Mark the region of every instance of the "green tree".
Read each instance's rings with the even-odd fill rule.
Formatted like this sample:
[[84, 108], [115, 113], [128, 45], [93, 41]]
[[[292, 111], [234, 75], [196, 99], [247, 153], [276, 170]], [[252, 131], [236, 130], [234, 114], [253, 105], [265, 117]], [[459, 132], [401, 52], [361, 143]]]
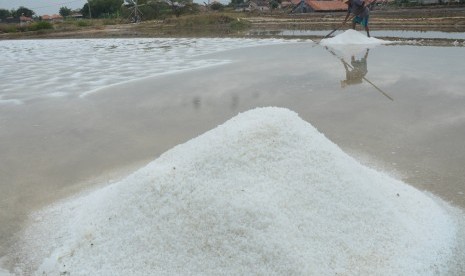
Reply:
[[65, 6], [63, 7], [61, 7], [59, 11], [59, 14], [64, 17], [66, 17], [72, 14], [72, 10], [68, 8]]
[[235, 7], [237, 6], [245, 3], [245, 1], [243, 0], [231, 0], [231, 2], [227, 5], [231, 7]]
[[210, 7], [212, 10], [217, 11], [222, 11], [224, 9], [224, 5], [218, 2], [215, 2], [211, 4]]
[[271, 14], [273, 10], [277, 8], [278, 8], [280, 3], [279, 2], [275, 0], [271, 0], [269, 3], [270, 9]]
[[89, 14], [90, 10], [89, 5], [87, 2], [80, 11], [80, 13], [84, 16], [82, 17], [86, 17], [90, 18], [91, 16], [91, 14]]
[[25, 16], [30, 17], [32, 18], [35, 14], [35, 12], [25, 7], [21, 6], [15, 11], [16, 10], [12, 10], [12, 16], [16, 17]]
[[171, 6], [166, 2], [162, 1], [148, 0], [146, 4], [146, 5], [141, 7], [141, 12], [143, 13], [144, 19], [148, 20], [153, 19], [164, 18], [171, 14], [172, 10]]
[[118, 17], [121, 11], [121, 8], [123, 4], [123, 0], [90, 0], [82, 7], [81, 12], [85, 17], [89, 17], [89, 5], [90, 7], [90, 12], [93, 18], [114, 17]]
[[0, 20], [2, 20], [2, 21], [11, 16], [11, 12], [8, 10], [4, 9], [0, 9]]

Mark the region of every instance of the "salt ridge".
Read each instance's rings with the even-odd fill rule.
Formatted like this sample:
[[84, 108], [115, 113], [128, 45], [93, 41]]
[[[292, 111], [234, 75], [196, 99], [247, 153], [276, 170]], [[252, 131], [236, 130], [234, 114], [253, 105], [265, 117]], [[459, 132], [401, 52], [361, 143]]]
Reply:
[[16, 272], [54, 275], [67, 272], [73, 275], [145, 275], [149, 274], [234, 275], [333, 275], [339, 273], [349, 275], [444, 275], [455, 244], [456, 226], [447, 213], [432, 199], [421, 192], [384, 174], [363, 166], [345, 153], [294, 112], [279, 108], [259, 108], [240, 114], [220, 126], [165, 153], [159, 158], [123, 180], [72, 200], [64, 201], [34, 214], [35, 221], [24, 233], [17, 258], [22, 261], [17, 265]]

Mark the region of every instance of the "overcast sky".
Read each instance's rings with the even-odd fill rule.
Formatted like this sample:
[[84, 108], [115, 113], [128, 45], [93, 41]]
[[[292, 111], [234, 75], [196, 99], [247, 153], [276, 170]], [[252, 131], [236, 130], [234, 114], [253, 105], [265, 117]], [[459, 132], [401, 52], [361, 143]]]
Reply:
[[58, 14], [60, 7], [65, 6], [73, 10], [76, 9], [81, 9], [88, 0], [0, 0], [0, 9], [5, 9], [9, 10], [13, 9], [17, 9], [21, 6], [23, 6], [34, 11], [38, 16], [47, 14], [49, 15], [54, 14]]

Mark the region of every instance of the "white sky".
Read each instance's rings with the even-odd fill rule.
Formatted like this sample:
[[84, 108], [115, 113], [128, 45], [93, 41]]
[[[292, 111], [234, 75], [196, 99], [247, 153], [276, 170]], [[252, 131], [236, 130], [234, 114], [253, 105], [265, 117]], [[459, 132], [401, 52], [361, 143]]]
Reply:
[[0, 0], [0, 9], [6, 9], [10, 10], [20, 8], [18, 7], [23, 6], [34, 11], [38, 16], [47, 14], [49, 15], [54, 14], [58, 14], [60, 7], [66, 6], [71, 9], [82, 8], [87, 1], [88, 0]]

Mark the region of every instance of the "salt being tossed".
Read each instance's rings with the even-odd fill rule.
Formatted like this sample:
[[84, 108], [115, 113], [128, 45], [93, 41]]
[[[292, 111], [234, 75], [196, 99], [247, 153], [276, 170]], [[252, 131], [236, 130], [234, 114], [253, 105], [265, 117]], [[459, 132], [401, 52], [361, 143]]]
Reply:
[[157, 275], [161, 274], [228, 275], [332, 275], [336, 274], [371, 275], [432, 275], [445, 274], [456, 243], [456, 225], [449, 215], [430, 197], [411, 187], [384, 174], [361, 165], [293, 112], [283, 108], [259, 108], [240, 114], [214, 129], [170, 150], [154, 161], [121, 181], [76, 198], [62, 202], [34, 214], [36, 221], [25, 231], [23, 240], [18, 246], [20, 261], [15, 269], [18, 274], [56, 275], [60, 273], [75, 275]]

